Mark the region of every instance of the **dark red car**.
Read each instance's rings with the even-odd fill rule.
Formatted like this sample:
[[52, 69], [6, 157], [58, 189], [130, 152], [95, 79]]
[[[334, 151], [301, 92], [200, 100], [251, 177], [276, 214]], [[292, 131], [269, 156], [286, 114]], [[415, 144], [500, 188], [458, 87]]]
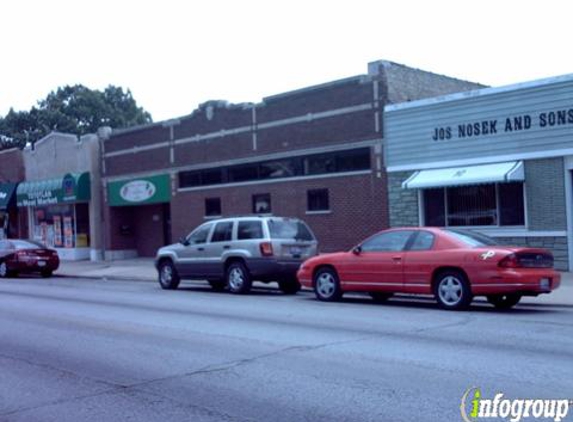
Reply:
[[495, 240], [481, 234], [464, 230], [423, 227], [385, 230], [367, 239], [350, 251], [346, 252], [319, 255], [304, 262], [296, 275], [303, 286], [314, 289], [317, 299], [324, 301], [333, 301], [339, 299], [345, 291], [367, 291], [375, 300], [382, 301], [397, 293], [429, 294], [435, 296], [440, 306], [446, 309], [461, 309], [467, 307], [475, 296], [485, 296], [490, 303], [499, 308], [510, 308], [518, 303], [522, 296], [534, 296], [550, 292], [559, 287], [561, 275], [553, 269], [554, 259], [547, 249], [505, 246], [497, 244]]
[[59, 258], [56, 251], [48, 248], [40, 243], [32, 240], [8, 239], [0, 240], [0, 278], [15, 276], [19, 273], [39, 273], [44, 277], [50, 277], [55, 270], [59, 267]]

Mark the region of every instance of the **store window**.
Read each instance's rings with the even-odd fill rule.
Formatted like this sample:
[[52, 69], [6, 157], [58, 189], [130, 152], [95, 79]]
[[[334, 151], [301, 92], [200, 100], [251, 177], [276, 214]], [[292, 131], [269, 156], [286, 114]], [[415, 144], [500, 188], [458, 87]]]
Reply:
[[424, 208], [424, 223], [428, 226], [521, 226], [525, 225], [523, 183], [489, 184], [429, 189], [423, 191]]
[[266, 193], [267, 194], [256, 194], [252, 196], [253, 214], [269, 214], [272, 212], [271, 203], [271, 198], [270, 194]]
[[89, 247], [90, 243], [89, 234], [90, 230], [89, 219], [89, 209], [88, 204], [81, 203], [79, 204], [63, 204], [40, 207], [33, 207], [33, 224], [32, 231], [34, 239], [41, 242], [49, 247], [64, 248]]
[[307, 211], [329, 211], [329, 189], [315, 189], [307, 191]]
[[220, 216], [221, 214], [221, 202], [220, 198], [206, 198], [205, 201], [205, 216], [209, 217]]

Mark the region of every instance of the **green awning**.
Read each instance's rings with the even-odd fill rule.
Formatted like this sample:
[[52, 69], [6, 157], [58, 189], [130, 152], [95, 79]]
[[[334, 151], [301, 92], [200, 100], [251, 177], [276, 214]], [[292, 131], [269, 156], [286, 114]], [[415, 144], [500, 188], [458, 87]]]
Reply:
[[16, 183], [0, 183], [0, 210], [4, 210], [8, 208], [10, 204], [14, 194], [16, 187]]
[[67, 203], [87, 202], [91, 199], [90, 179], [90, 175], [88, 171], [83, 173], [69, 173], [60, 178], [49, 179], [37, 181], [31, 181], [20, 183], [17, 188], [17, 204], [19, 207], [32, 206], [40, 206]]

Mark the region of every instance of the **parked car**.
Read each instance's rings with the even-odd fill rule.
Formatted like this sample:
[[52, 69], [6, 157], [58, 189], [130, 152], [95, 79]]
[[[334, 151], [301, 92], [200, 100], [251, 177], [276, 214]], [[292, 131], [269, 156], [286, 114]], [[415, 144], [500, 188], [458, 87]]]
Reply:
[[20, 273], [39, 273], [44, 277], [50, 277], [55, 270], [59, 267], [59, 258], [56, 251], [47, 247], [40, 243], [32, 240], [10, 239], [0, 240], [0, 278], [15, 276]]
[[374, 300], [383, 301], [389, 298], [395, 293], [433, 294], [443, 309], [462, 309], [468, 307], [474, 296], [485, 296], [489, 302], [498, 308], [510, 308], [518, 303], [522, 296], [536, 296], [543, 293], [548, 293], [560, 286], [560, 274], [553, 269], [553, 256], [548, 250], [535, 248], [500, 246], [494, 239], [475, 232], [450, 228], [401, 228], [382, 231], [370, 237], [348, 252], [319, 255], [304, 262], [297, 274], [302, 285], [313, 289], [317, 298], [323, 301], [334, 301], [340, 299], [345, 291], [368, 291]]
[[219, 290], [227, 289], [233, 293], [248, 293], [254, 280], [265, 282], [277, 281], [283, 293], [294, 294], [301, 288], [296, 276], [296, 272], [303, 261], [317, 253], [317, 242], [310, 228], [301, 220], [292, 218], [251, 216], [245, 217], [224, 218], [204, 223], [195, 229], [178, 243], [160, 248], [156, 256], [156, 265], [160, 285], [164, 289], [176, 289], [182, 278], [207, 280], [214, 289]]

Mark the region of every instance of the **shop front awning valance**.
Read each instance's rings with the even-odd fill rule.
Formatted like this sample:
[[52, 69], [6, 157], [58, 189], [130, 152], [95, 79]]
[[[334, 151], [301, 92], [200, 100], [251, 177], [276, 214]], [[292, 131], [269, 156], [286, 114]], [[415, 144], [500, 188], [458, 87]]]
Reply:
[[489, 183], [496, 183], [522, 181], [524, 180], [524, 167], [522, 161], [508, 162], [449, 168], [433, 169], [417, 171], [405, 181], [401, 184], [403, 188], [418, 189], [446, 187], [450, 186], [471, 185]]
[[14, 193], [16, 189], [16, 183], [0, 183], [0, 210], [6, 210], [9, 206], [12, 200]]
[[36, 181], [29, 181], [20, 183], [17, 188], [17, 204], [19, 207], [32, 206], [41, 206], [68, 203], [88, 202], [91, 198], [90, 179], [90, 175], [87, 171], [83, 173], [69, 173], [60, 178], [56, 178]]

